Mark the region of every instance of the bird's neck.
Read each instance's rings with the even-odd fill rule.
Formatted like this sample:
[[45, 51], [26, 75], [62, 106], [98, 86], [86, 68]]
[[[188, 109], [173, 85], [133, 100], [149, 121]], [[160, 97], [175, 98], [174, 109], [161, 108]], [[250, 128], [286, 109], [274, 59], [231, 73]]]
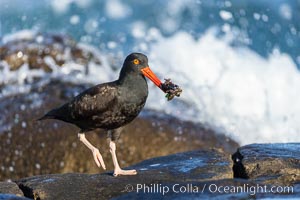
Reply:
[[125, 85], [130, 86], [134, 86], [139, 84], [143, 85], [147, 84], [145, 77], [141, 74], [136, 74], [134, 73], [130, 74], [130, 73], [123, 76], [122, 75], [121, 73], [120, 76], [118, 80], [118, 82], [120, 85], [127, 86]]
[[[126, 74], [126, 76], [120, 76], [120, 77], [117, 82], [121, 87], [119, 88], [127, 95], [131, 96], [131, 98], [137, 97], [137, 98], [143, 97], [147, 97], [148, 95], [148, 86], [147, 82], [145, 78], [142, 74]], [[138, 100], [140, 99], [136, 99]]]
[[148, 87], [147, 82], [144, 75], [130, 67], [124, 66], [123, 66], [120, 72], [120, 75], [118, 81], [117, 79], [117, 84], [120, 85], [120, 89], [127, 95], [131, 96], [132, 97], [128, 99], [131, 99], [135, 97], [139, 98], [142, 97], [147, 97], [148, 95]]
[[136, 83], [143, 80], [146, 81], [144, 76], [143, 75], [132, 68], [131, 67], [123, 66], [120, 72], [119, 78], [118, 81], [121, 84], [138, 84]]

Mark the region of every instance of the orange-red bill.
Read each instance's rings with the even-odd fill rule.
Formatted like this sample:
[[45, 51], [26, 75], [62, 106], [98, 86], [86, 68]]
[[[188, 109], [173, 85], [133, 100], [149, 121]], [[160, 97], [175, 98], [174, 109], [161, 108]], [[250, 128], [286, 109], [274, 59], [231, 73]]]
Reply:
[[141, 70], [144, 76], [145, 76], [151, 80], [154, 84], [160, 88], [161, 88], [162, 83], [161, 82], [158, 77], [154, 74], [150, 68], [151, 67], [147, 67], [145, 68], [144, 68]]

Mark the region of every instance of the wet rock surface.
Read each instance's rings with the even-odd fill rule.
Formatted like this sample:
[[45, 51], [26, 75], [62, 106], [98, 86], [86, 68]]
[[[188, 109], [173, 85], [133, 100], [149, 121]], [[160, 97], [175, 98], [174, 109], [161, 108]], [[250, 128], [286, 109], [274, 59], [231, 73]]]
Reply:
[[36, 199], [106, 199], [119, 196], [128, 193], [131, 189], [136, 190], [137, 184], [153, 185], [190, 182], [209, 180], [215, 180], [221, 178], [232, 178], [233, 176], [231, 168], [232, 165], [230, 156], [216, 150], [209, 151], [196, 151], [183, 153], [162, 157], [150, 159], [142, 162], [134, 166], [128, 167], [131, 169], [136, 169], [139, 173], [135, 176], [112, 177], [112, 172], [101, 174], [96, 174], [92, 175], [84, 174], [73, 174], [51, 175], [39, 176], [18, 180], [17, 182], [20, 187], [27, 191], [26, 196]]
[[90, 174], [74, 173], [43, 175], [20, 179], [15, 181], [23, 192], [25, 196], [34, 199], [128, 199], [185, 199], [189, 198], [220, 199], [244, 199], [277, 198], [292, 198], [300, 197], [300, 186], [299, 182], [294, 184], [278, 186], [279, 190], [275, 189], [276, 184], [273, 180], [266, 184], [254, 179], [245, 179], [233, 178], [232, 163], [230, 155], [220, 150], [213, 149], [209, 150], [202, 150], [187, 152], [161, 157], [153, 158], [127, 168], [129, 169], [136, 169], [139, 173], [134, 176], [127, 176], [113, 177], [111, 172], [100, 174]]
[[[23, 196], [23, 193], [21, 189], [20, 191], [20, 189], [16, 183], [12, 182], [0, 182], [0, 194], [13, 194], [19, 196]], [[1, 196], [0, 198], [1, 200]]]
[[[132, 166], [132, 168], [135, 168], [150, 174], [164, 174], [168, 173], [173, 175], [174, 181], [179, 181], [177, 180], [183, 179], [191, 181], [202, 180], [213, 180], [225, 178], [233, 178], [232, 164], [233, 164], [229, 154], [224, 153], [221, 149], [212, 149], [210, 150], [203, 150], [180, 153], [173, 155], [155, 158], [144, 161], [139, 164]], [[171, 180], [168, 177], [167, 180]]]
[[238, 148], [238, 150], [233, 156], [234, 164], [235, 176], [241, 178], [246, 178], [255, 180], [266, 183], [270, 183], [270, 182], [278, 184], [291, 184], [295, 183], [300, 182], [300, 143], [276, 143], [274, 144], [254, 144], [248, 145]]
[[0, 200], [31, 200], [29, 198], [17, 196], [18, 195], [8, 194], [1, 194], [0, 192]]

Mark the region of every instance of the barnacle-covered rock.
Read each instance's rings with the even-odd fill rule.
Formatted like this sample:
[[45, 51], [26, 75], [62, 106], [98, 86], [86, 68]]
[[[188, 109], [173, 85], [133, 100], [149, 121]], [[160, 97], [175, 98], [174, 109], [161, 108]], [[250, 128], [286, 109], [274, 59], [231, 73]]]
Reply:
[[29, 69], [41, 69], [47, 72], [52, 72], [54, 67], [60, 67], [64, 65], [67, 61], [73, 62], [84, 65], [88, 65], [90, 61], [100, 65], [102, 63], [99, 59], [92, 51], [82, 47], [74, 40], [70, 36], [61, 34], [39, 33], [31, 31], [26, 32], [20, 32], [10, 36], [9, 38], [4, 38], [2, 41], [3, 44], [0, 48], [0, 65], [4, 63], [9, 66], [9, 70], [14, 71], [19, 69], [26, 64], [28, 65]]

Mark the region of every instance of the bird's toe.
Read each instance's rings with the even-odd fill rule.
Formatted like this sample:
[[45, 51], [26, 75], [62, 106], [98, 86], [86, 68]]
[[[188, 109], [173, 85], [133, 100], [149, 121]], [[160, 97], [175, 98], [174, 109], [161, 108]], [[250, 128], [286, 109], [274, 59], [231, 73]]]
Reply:
[[99, 168], [102, 167], [105, 171], [106, 167], [102, 156], [97, 148], [96, 148], [91, 152], [93, 152], [93, 156], [96, 164]]
[[137, 173], [137, 171], [135, 170], [127, 170], [117, 169], [119, 170], [115, 170], [113, 176], [116, 176], [114, 177], [121, 175], [136, 175]]

